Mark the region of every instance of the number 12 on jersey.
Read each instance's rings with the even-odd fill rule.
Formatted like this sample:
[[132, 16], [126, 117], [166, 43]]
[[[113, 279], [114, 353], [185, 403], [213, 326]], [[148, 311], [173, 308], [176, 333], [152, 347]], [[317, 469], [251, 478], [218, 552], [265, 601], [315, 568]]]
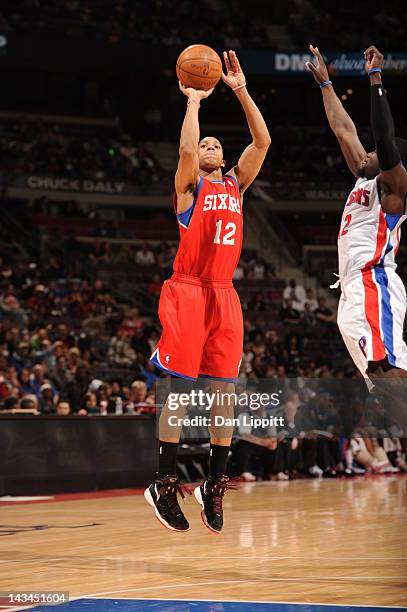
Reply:
[[236, 224], [232, 222], [229, 222], [225, 225], [224, 230], [222, 237], [221, 238], [222, 230], [222, 220], [218, 220], [216, 223], [216, 231], [215, 236], [213, 242], [214, 244], [231, 245], [235, 245], [235, 240], [234, 236], [236, 232]]

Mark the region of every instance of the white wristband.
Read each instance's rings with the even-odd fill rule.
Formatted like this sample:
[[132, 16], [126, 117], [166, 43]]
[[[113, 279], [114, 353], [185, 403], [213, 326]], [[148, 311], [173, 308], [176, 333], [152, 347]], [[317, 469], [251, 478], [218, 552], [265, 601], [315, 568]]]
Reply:
[[246, 87], [246, 82], [234, 88], [232, 88], [232, 91], [236, 91], [245, 87]]

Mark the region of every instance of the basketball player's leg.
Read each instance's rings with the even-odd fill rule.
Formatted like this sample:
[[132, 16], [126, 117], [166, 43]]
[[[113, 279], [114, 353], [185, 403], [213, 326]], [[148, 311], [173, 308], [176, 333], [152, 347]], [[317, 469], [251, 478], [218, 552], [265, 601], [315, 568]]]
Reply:
[[188, 398], [195, 381], [184, 379], [180, 377], [171, 377], [170, 392], [160, 414], [159, 421], [158, 468], [155, 480], [151, 484], [145, 491], [144, 495], [146, 500], [154, 509], [157, 519], [168, 529], [176, 531], [185, 531], [189, 530], [189, 524], [180, 507], [178, 500], [178, 494], [183, 495], [177, 474], [177, 456], [183, 421], [188, 407]]
[[182, 428], [182, 424], [188, 405], [188, 397], [199, 371], [205, 336], [204, 326], [205, 310], [201, 287], [177, 282], [170, 280], [165, 283], [160, 297], [159, 316], [163, 328], [162, 335], [151, 358], [157, 367], [171, 375], [171, 390], [161, 411], [159, 423], [158, 466], [157, 479], [145, 490], [145, 498], [154, 509], [157, 517], [163, 525], [172, 530], [187, 531], [189, 525], [178, 503], [178, 495], [181, 491], [176, 471], [178, 446]]
[[235, 382], [238, 376], [242, 353], [243, 339], [243, 326], [242, 313], [239, 299], [234, 289], [217, 289], [213, 291], [211, 309], [214, 314], [213, 327], [204, 348], [201, 370], [201, 374], [207, 376], [211, 379], [211, 389], [213, 402], [211, 408], [209, 473], [207, 479], [195, 491], [195, 496], [202, 509], [202, 518], [206, 526], [213, 531], [219, 533], [223, 526], [223, 514], [222, 503], [223, 497], [228, 487], [227, 464], [233, 432], [233, 423], [235, 403]]
[[348, 286], [342, 286], [342, 294], [339, 302], [338, 309], [337, 323], [343, 340], [350, 355], [354, 363], [364, 378], [369, 390], [373, 390], [373, 386], [366, 372], [368, 365], [369, 358], [372, 354], [372, 330], [366, 318], [363, 301], [363, 287], [361, 281], [355, 281]]
[[366, 372], [373, 382], [376, 388], [384, 397], [384, 402], [389, 418], [395, 420], [403, 430], [407, 431], [407, 346], [403, 337], [403, 330], [406, 311], [406, 292], [402, 281], [395, 271], [391, 269], [382, 269], [379, 274], [379, 286], [381, 295], [382, 325], [382, 333], [386, 348], [386, 357], [382, 360], [370, 360]]
[[401, 280], [394, 271], [387, 271], [386, 275], [381, 268], [377, 273], [373, 272], [368, 278], [359, 277], [349, 284], [342, 287], [342, 294], [338, 310], [338, 325], [345, 343], [354, 362], [364, 377], [370, 392], [371, 390], [383, 395], [388, 409], [388, 413], [406, 426], [407, 387], [405, 381], [407, 374], [407, 348], [403, 339], [403, 327], [406, 308], [405, 290]]
[[195, 489], [195, 497], [201, 506], [201, 514], [204, 524], [212, 531], [218, 533], [223, 529], [223, 514], [222, 503], [223, 497], [228, 487], [227, 466], [233, 432], [233, 424], [235, 401], [235, 384], [231, 382], [211, 379], [211, 396], [213, 401], [210, 411], [210, 425], [209, 429], [210, 437], [209, 466], [208, 477], [200, 486]]
[[172, 278], [164, 282], [160, 296], [158, 313], [162, 328], [162, 334], [150, 359], [160, 369], [169, 374], [182, 378], [195, 380], [198, 376], [203, 353], [203, 346], [207, 335], [205, 327], [205, 298], [204, 289], [200, 286], [181, 282]]

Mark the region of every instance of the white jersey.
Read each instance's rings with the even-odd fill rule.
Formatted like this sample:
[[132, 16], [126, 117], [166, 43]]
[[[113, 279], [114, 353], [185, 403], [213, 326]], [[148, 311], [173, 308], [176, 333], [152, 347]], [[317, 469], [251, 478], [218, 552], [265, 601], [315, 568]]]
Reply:
[[342, 293], [338, 309], [338, 324], [345, 343], [356, 365], [364, 377], [370, 361], [377, 362], [387, 358], [390, 365], [407, 370], [407, 346], [403, 339], [403, 327], [407, 304], [405, 288], [401, 279], [396, 272], [395, 258], [399, 246], [401, 225], [406, 218], [407, 214], [389, 215], [384, 212], [380, 203], [378, 180], [359, 179], [350, 193], [345, 206], [338, 238], [339, 272]]
[[400, 228], [407, 215], [390, 215], [383, 212], [380, 201], [377, 178], [370, 180], [362, 178], [357, 180], [355, 186], [349, 195], [343, 211], [342, 220], [338, 236], [339, 276], [342, 282], [364, 271], [379, 265], [396, 269], [395, 257], [400, 243]]

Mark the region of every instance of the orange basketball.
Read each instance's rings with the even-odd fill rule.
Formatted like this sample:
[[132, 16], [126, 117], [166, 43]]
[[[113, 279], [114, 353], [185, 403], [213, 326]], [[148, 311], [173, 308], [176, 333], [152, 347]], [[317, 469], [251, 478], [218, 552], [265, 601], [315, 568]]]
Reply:
[[197, 44], [188, 47], [182, 52], [178, 58], [176, 66], [176, 71], [178, 78], [184, 86], [202, 90], [208, 90], [215, 86], [221, 78], [222, 68], [221, 60], [218, 54], [211, 48], [205, 45]]

